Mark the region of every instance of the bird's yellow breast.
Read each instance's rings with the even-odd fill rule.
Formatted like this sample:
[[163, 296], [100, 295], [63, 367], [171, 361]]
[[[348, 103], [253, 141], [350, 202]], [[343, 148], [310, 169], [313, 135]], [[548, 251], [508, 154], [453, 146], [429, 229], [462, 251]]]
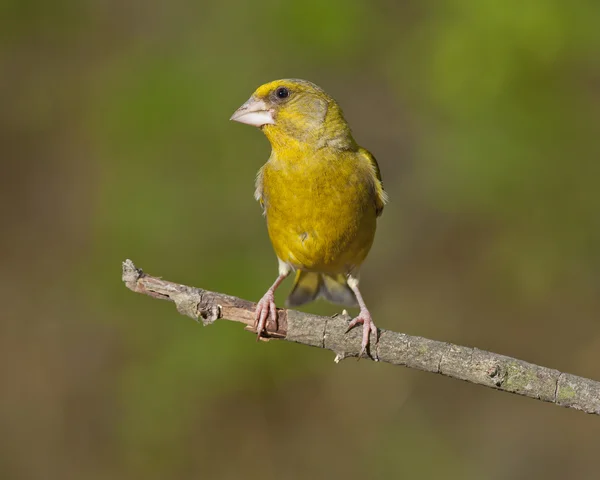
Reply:
[[358, 268], [365, 258], [372, 244], [375, 232], [377, 212], [375, 180], [372, 165], [359, 151], [341, 151], [324, 148], [310, 152], [297, 151], [286, 155], [274, 154], [261, 171], [258, 180], [258, 186], [265, 211], [269, 235], [276, 253], [280, 259], [297, 269], [330, 273], [347, 273]]

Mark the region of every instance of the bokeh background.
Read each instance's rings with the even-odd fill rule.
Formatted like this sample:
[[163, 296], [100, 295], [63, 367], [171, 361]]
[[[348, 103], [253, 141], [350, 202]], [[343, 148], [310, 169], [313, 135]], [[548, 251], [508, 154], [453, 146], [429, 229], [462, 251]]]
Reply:
[[[377, 156], [390, 198], [371, 254], [362, 271], [363, 292], [380, 327], [486, 349], [600, 380], [600, 29], [600, 4], [596, 0], [525, 2], [515, 0], [391, 1], [382, 0], [272, 1], [3, 0], [0, 6], [0, 141], [2, 145], [0, 185], [0, 386], [0, 479], [389, 478], [510, 479], [596, 478], [600, 421], [595, 417], [422, 372], [368, 362], [333, 362], [333, 353], [282, 342], [258, 343], [238, 325], [220, 321], [206, 329], [177, 314], [173, 305], [131, 293], [120, 282], [121, 261], [129, 258], [153, 275], [257, 300], [274, 279], [277, 266], [253, 192], [254, 174], [270, 154], [268, 143], [257, 129], [228, 122], [229, 115], [262, 83], [281, 77], [310, 78], [339, 100], [359, 142]], [[337, 308], [318, 303], [306, 310], [331, 315]], [[289, 280], [278, 293], [280, 303], [290, 289]]]

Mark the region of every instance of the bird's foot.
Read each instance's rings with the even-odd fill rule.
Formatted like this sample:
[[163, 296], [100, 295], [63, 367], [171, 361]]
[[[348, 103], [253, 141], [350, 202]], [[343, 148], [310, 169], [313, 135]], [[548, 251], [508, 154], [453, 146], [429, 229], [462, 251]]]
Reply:
[[267, 320], [270, 314], [272, 321], [277, 322], [277, 309], [274, 300], [274, 291], [268, 290], [258, 303], [255, 312], [255, 320], [257, 336], [257, 340], [259, 340], [263, 331], [265, 330]]
[[[352, 320], [349, 324], [346, 333], [359, 324], [363, 324], [363, 334], [360, 353], [359, 354], [359, 358], [363, 356], [366, 352], [369, 344], [370, 333], [374, 333], [376, 340], [376, 344], [378, 341], [378, 331], [372, 319], [371, 315], [369, 311], [365, 309], [361, 309], [359, 315]], [[372, 357], [376, 360], [378, 360], [377, 356], [375, 355]]]

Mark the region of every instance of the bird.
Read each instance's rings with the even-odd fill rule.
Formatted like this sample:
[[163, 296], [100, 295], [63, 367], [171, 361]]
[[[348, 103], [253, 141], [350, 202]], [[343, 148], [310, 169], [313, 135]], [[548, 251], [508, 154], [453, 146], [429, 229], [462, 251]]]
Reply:
[[278, 277], [258, 303], [255, 312], [257, 339], [261, 337], [269, 317], [276, 323], [278, 314], [274, 298], [275, 291], [291, 273], [295, 272], [294, 284], [286, 302], [287, 307], [299, 306], [321, 297], [333, 303], [360, 309], [358, 316], [350, 321], [347, 331], [362, 323], [363, 329], [359, 358], [367, 352], [371, 333], [378, 339], [377, 327], [359, 289], [359, 270], [373, 243], [378, 218], [382, 213], [387, 200], [378, 163], [370, 152], [358, 145], [338, 103], [320, 87], [309, 81], [300, 79], [282, 79], [267, 83], [257, 88], [247, 101], [235, 111], [230, 120], [260, 128], [272, 146], [270, 157], [257, 173], [255, 197], [262, 207], [270, 239], [278, 260]]

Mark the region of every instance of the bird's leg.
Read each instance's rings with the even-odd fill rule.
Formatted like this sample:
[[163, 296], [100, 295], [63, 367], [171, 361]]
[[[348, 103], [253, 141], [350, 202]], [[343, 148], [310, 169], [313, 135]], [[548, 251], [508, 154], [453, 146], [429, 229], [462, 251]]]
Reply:
[[280, 271], [281, 272], [273, 284], [267, 291], [258, 303], [256, 308], [255, 317], [257, 336], [257, 340], [260, 338], [262, 333], [265, 328], [267, 319], [270, 313], [272, 321], [277, 322], [277, 311], [274, 299], [274, 292], [283, 281], [289, 274], [289, 271]]
[[[363, 336], [361, 345], [361, 349], [359, 354], [359, 358], [365, 353], [368, 345], [371, 331], [374, 335], [375, 333], [376, 342], [378, 342], [378, 332], [370, 313], [366, 306], [358, 287], [358, 278], [350, 275], [348, 279], [348, 285], [354, 293], [359, 304], [360, 310], [359, 315], [351, 321], [348, 327], [348, 331], [358, 324], [363, 324]], [[375, 355], [375, 360], [378, 360]]]

